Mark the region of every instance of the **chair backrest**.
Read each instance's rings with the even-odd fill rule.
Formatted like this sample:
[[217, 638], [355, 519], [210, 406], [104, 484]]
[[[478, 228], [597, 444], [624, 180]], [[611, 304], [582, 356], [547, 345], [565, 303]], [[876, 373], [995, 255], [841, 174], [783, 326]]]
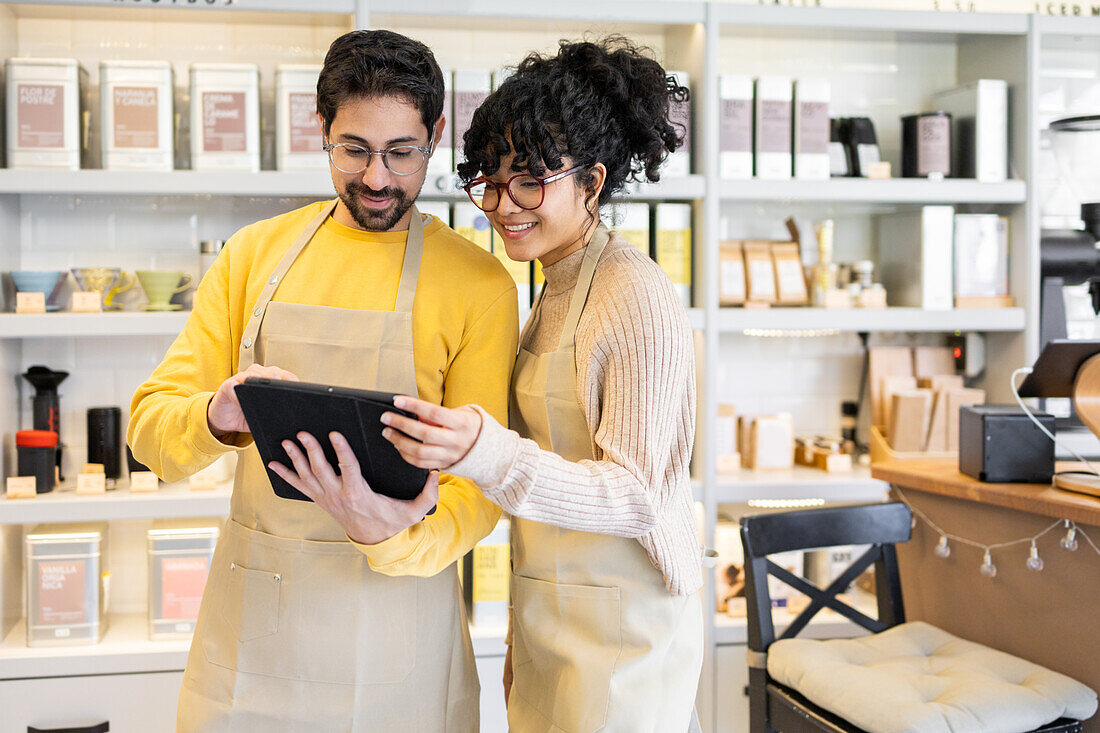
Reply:
[[[792, 621], [780, 638], [795, 637], [821, 609], [828, 607], [872, 632], [878, 632], [904, 621], [904, 611], [894, 543], [909, 541], [912, 528], [911, 510], [902, 503], [879, 503], [853, 506], [833, 507], [749, 516], [741, 519], [741, 532], [745, 561], [745, 590], [748, 618], [747, 639], [749, 650], [764, 653], [776, 638], [772, 618], [772, 605], [768, 582], [769, 573], [811, 598], [808, 607]], [[775, 553], [833, 547], [839, 545], [870, 545], [869, 549], [858, 558], [826, 588], [822, 589], [769, 560], [767, 556]], [[875, 573], [878, 619], [873, 619], [836, 598], [871, 564], [875, 564]]]

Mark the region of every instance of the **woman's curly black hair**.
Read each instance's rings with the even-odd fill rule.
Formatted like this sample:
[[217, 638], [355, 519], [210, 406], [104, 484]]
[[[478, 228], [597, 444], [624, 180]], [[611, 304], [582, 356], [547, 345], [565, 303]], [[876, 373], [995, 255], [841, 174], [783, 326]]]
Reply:
[[[598, 203], [605, 203], [630, 180], [658, 181], [662, 161], [684, 141], [683, 126], [669, 120], [673, 105], [687, 103], [689, 93], [648, 52], [621, 36], [610, 36], [598, 41], [560, 42], [556, 56], [532, 53], [520, 62], [515, 72], [478, 107], [462, 140], [466, 160], [457, 167], [464, 185], [479, 175], [491, 175], [499, 169], [501, 160], [515, 149], [511, 170], [539, 176], [562, 167], [564, 155], [587, 169], [601, 162], [608, 170]], [[592, 174], [578, 172], [577, 184], [592, 192]]]

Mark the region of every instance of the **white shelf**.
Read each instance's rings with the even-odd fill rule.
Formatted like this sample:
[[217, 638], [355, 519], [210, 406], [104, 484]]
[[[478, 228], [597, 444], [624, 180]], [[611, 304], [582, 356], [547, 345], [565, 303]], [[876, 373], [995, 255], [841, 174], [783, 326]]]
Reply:
[[705, 22], [707, 5], [702, 2], [656, 2], [648, 0], [626, 3], [620, 1], [596, 4], [582, 0], [560, 0], [550, 3], [533, 0], [514, 0], [505, 6], [493, 0], [464, 0], [460, 2], [449, 2], [445, 0], [371, 0], [370, 9], [372, 15], [422, 16], [461, 21], [492, 19], [551, 21], [582, 21], [590, 23], [609, 22], [639, 24], [662, 24], [679, 25]]
[[766, 309], [722, 308], [718, 310], [718, 325], [721, 332], [732, 333], [749, 331], [776, 332], [819, 331], [862, 332], [1007, 332], [1024, 330], [1026, 313], [1023, 308], [961, 309], [942, 311], [928, 311], [916, 308], [860, 309], [842, 310], [794, 307], [788, 308], [773, 307]]
[[765, 471], [742, 470], [739, 474], [719, 474], [716, 492], [717, 503], [744, 503], [751, 499], [807, 499], [820, 498], [833, 502], [883, 501], [888, 484], [871, 478], [870, 468], [860, 466], [846, 472], [830, 472], [803, 466], [796, 466], [789, 470]]
[[[232, 11], [313, 13], [324, 14], [354, 14], [356, 9], [356, 0], [310, 0], [308, 6], [301, 0], [250, 0], [246, 3], [220, 0], [216, 4], [209, 2], [181, 2], [177, 0], [169, 4], [139, 3], [127, 3], [125, 9], [155, 9], [161, 12], [171, 9], [190, 11], [212, 10], [216, 12]], [[98, 8], [108, 7], [118, 10], [122, 7], [117, 0], [34, 0], [34, 5], [70, 6], [74, 8]], [[28, 11], [24, 10], [18, 13], [19, 17], [28, 17]]]
[[123, 520], [228, 516], [232, 486], [226, 484], [213, 491], [190, 491], [186, 482], [162, 486], [158, 492], [131, 494], [128, 488], [122, 488], [97, 495], [77, 495], [71, 486], [29, 499], [8, 499], [0, 496], [0, 525]]
[[[25, 621], [20, 618], [0, 644], [0, 680], [42, 677], [181, 671], [185, 668], [191, 639], [150, 640], [148, 636], [148, 619], [145, 613], [111, 615], [103, 640], [99, 644], [79, 646], [26, 647]], [[470, 627], [475, 657], [504, 656], [504, 628], [481, 629]]]
[[163, 312], [76, 313], [19, 314], [9, 313], [0, 314], [0, 338], [45, 338], [66, 337], [176, 335], [181, 331], [190, 312], [186, 311]]
[[[207, 196], [332, 198], [335, 194], [328, 168], [312, 172], [261, 171], [198, 171], [190, 170], [152, 171], [16, 169], [0, 169], [0, 194], [114, 196]], [[690, 200], [703, 197], [705, 190], [704, 176], [695, 175], [682, 178], [664, 180], [655, 184], [629, 184], [620, 198], [642, 200]], [[466, 193], [454, 189], [449, 181], [428, 180], [421, 194], [422, 199], [467, 201]]]
[[948, 36], [971, 35], [1024, 35], [1028, 32], [1029, 18], [1026, 14], [905, 11], [873, 9], [793, 7], [716, 3], [712, 11], [717, 22], [725, 27], [723, 31], [736, 28], [757, 32], [766, 29], [791, 29], [821, 37], [838, 33], [872, 35], [887, 33]]
[[148, 619], [146, 613], [113, 615], [109, 618], [107, 630], [100, 644], [77, 646], [39, 647], [26, 647], [25, 620], [19, 620], [0, 644], [0, 679], [135, 673], [142, 672], [180, 671], [185, 668], [191, 639], [153, 641], [148, 638]]
[[[797, 637], [810, 639], [851, 638], [867, 635], [869, 632], [853, 623], [831, 609], [825, 608], [818, 613]], [[720, 613], [715, 613], [715, 643], [719, 645], [745, 645], [747, 641], [747, 619], [743, 617], [733, 617]], [[858, 590], [853, 595], [852, 605], [858, 610], [872, 618], [877, 618], [877, 608], [874, 596]], [[785, 609], [773, 609], [772, 617], [777, 637], [793, 621], [797, 614], [788, 613]]]
[[998, 183], [985, 183], [964, 179], [945, 179], [941, 181], [896, 178], [881, 180], [858, 178], [834, 178], [827, 180], [722, 180], [720, 186], [720, 198], [728, 202], [745, 201], [824, 202], [862, 204], [875, 203], [894, 204], [1019, 204], [1026, 201], [1027, 191], [1025, 181], [1015, 180]]

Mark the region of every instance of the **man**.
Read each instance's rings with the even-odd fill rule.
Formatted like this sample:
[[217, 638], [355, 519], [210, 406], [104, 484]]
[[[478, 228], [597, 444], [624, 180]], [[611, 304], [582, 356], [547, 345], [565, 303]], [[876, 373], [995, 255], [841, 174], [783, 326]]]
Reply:
[[[136, 457], [168, 481], [179, 480], [231, 450], [240, 454], [228, 521], [214, 556], [179, 700], [178, 731], [412, 731], [471, 733], [477, 730], [479, 688], [454, 563], [496, 524], [500, 511], [466, 481], [433, 473], [419, 499], [404, 503], [371, 493], [353, 465], [340, 472], [356, 500], [303, 502], [275, 497], [232, 390], [248, 376], [265, 376], [413, 394], [443, 405], [483, 404], [501, 420], [506, 415], [508, 379], [517, 344], [516, 287], [497, 260], [431, 217], [425, 224], [413, 205], [444, 126], [442, 74], [427, 46], [388, 31], [353, 31], [332, 43], [318, 82], [318, 105], [337, 198], [251, 225], [236, 233], [198, 289], [193, 313], [163, 361], [133, 397], [128, 439]], [[432, 577], [398, 577], [404, 572]]]

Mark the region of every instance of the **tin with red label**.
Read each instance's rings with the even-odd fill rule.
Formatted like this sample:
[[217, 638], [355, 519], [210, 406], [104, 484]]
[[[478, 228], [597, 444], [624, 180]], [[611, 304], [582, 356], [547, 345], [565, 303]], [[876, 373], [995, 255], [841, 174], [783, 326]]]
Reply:
[[28, 647], [98, 644], [107, 628], [106, 610], [109, 575], [104, 566], [107, 541], [107, 525], [101, 524], [44, 525], [33, 528], [25, 537], [26, 563], [25, 586], [26, 637]]

